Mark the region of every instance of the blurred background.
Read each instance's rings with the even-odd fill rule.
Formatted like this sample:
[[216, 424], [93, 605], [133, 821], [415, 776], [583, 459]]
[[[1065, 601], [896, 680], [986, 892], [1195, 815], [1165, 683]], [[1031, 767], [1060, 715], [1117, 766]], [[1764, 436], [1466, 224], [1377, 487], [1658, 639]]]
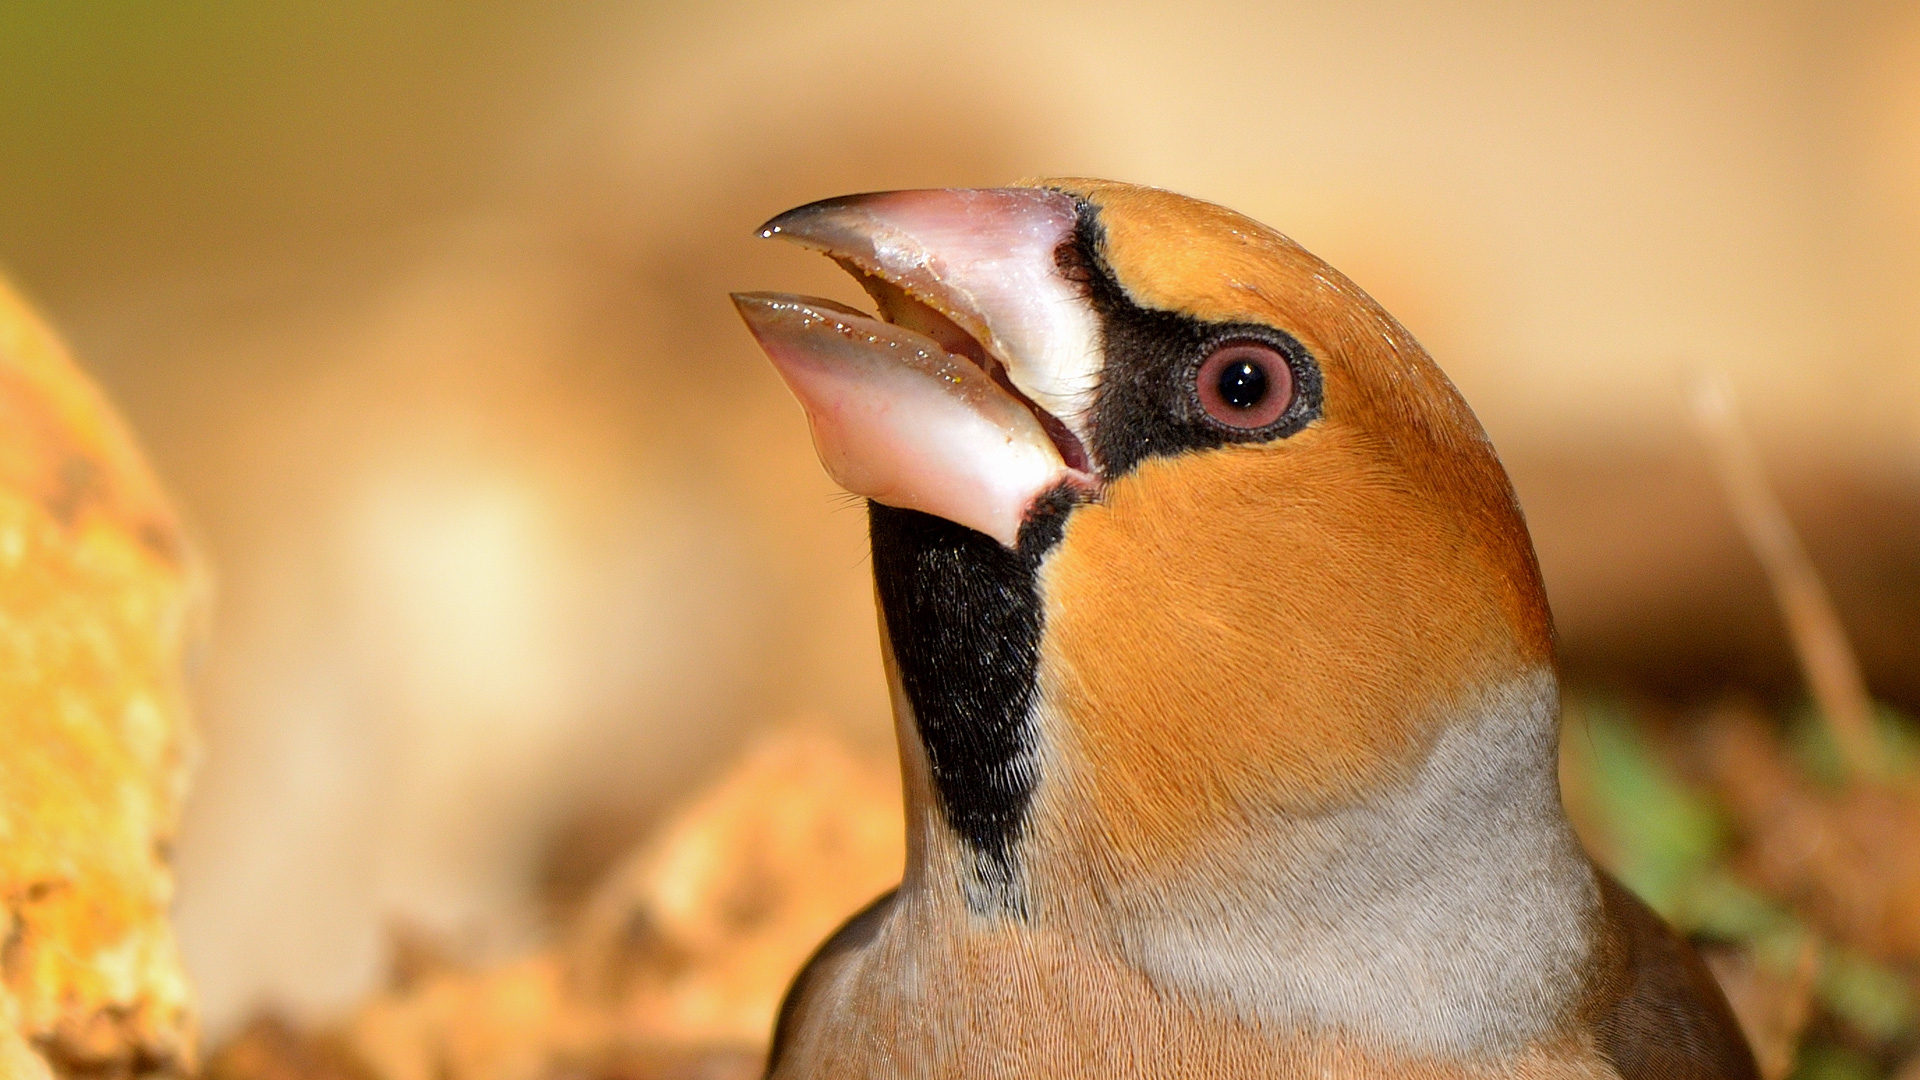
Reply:
[[755, 225], [790, 205], [849, 191], [1091, 174], [1163, 186], [1229, 205], [1276, 226], [1351, 275], [1405, 322], [1463, 388], [1513, 473], [1543, 560], [1571, 685], [1658, 711], [1739, 694], [1785, 704], [1802, 693], [1785, 632], [1688, 423], [1682, 387], [1701, 372], [1723, 371], [1882, 700], [1920, 708], [1920, 6], [1897, 2], [1349, 3], [459, 3], [282, 0], [274, 4], [0, 5], [0, 264], [49, 315], [127, 414], [183, 508], [218, 581], [195, 683], [203, 745], [177, 858], [181, 941], [215, 1037], [267, 1002], [307, 1016], [344, 1008], [384, 978], [394, 920], [503, 955], [525, 946], [666, 811], [715, 776], [757, 730], [800, 725], [880, 757], [890, 745], [859, 512], [815, 465], [801, 416], [731, 313], [727, 289], [775, 288], [864, 300], [828, 262], [754, 240]]

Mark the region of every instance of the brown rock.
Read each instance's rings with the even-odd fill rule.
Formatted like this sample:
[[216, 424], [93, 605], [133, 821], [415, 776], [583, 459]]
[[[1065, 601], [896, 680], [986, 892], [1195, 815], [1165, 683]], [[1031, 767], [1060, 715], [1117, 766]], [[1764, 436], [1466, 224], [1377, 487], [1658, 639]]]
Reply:
[[266, 1015], [256, 1019], [211, 1058], [203, 1075], [203, 1080], [378, 1080], [336, 1036], [305, 1033], [280, 1016]]
[[726, 776], [672, 819], [654, 840], [635, 851], [598, 890], [566, 945], [571, 969], [582, 990], [607, 1002], [628, 1032], [674, 1041], [758, 1044], [767, 1039], [787, 986], [813, 950], [847, 918], [899, 881], [905, 862], [904, 816], [897, 778], [891, 766], [862, 760], [822, 736], [791, 732], [763, 736]]
[[188, 987], [166, 916], [173, 885], [168, 856], [183, 791], [188, 736], [180, 664], [199, 588], [178, 526], [139, 450], [104, 399], [19, 298], [0, 283], [0, 725], [8, 752], [0, 758], [0, 920], [7, 929], [0, 964], [0, 1057], [14, 1074], [135, 1076], [183, 1073], [192, 1067], [194, 1031]]

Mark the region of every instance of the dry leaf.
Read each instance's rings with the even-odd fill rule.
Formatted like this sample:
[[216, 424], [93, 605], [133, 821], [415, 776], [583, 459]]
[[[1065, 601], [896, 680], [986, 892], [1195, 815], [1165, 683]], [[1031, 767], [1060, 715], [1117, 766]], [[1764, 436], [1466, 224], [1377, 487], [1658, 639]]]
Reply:
[[1752, 953], [1744, 949], [1717, 948], [1704, 951], [1704, 956], [1729, 1001], [1758, 1062], [1763, 1080], [1784, 1080], [1795, 1066], [1801, 1037], [1813, 1015], [1815, 989], [1819, 970], [1818, 954], [1810, 941], [1803, 949], [1793, 970], [1782, 974], [1756, 962]]
[[1851, 783], [1829, 792], [1814, 783], [1785, 756], [1775, 735], [1758, 718], [1738, 710], [1722, 710], [1710, 719], [1702, 736], [1712, 780], [1734, 818], [1742, 841], [1740, 866], [1755, 882], [1799, 910], [1834, 937], [1878, 958], [1920, 961], [1920, 808], [1920, 799], [1910, 787], [1877, 783]]

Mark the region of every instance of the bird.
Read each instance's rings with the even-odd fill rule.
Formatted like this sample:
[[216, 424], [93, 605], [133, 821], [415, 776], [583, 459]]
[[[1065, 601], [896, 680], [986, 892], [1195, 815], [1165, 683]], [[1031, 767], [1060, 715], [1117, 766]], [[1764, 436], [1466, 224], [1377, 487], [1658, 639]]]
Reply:
[[832, 257], [864, 287], [875, 310], [775, 291], [732, 294], [737, 310], [805, 411], [816, 453], [835, 482], [866, 501], [881, 642], [904, 778], [909, 849], [901, 883], [831, 935], [792, 983], [774, 1028], [770, 1078], [1305, 1078], [1750, 1080], [1757, 1067], [1725, 998], [1693, 947], [1595, 863], [1572, 831], [1556, 774], [1559, 704], [1552, 619], [1522, 509], [1492, 444], [1459, 392], [1406, 329], [1349, 279], [1276, 230], [1223, 207], [1151, 187], [1059, 178], [997, 188], [906, 190], [826, 199], [778, 215], [759, 232]]

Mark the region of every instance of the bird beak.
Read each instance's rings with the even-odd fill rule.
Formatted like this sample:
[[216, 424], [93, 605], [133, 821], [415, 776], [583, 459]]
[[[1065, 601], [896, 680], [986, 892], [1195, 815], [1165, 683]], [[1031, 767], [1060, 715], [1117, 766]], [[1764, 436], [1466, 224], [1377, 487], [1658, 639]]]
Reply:
[[1021, 525], [1038, 498], [1064, 484], [1090, 490], [1096, 482], [1085, 446], [1085, 427], [1097, 366], [1097, 323], [1084, 294], [1061, 273], [1055, 254], [1073, 235], [1079, 209], [1073, 197], [1052, 190], [1014, 189], [896, 191], [828, 200], [786, 212], [763, 226], [761, 236], [787, 238], [831, 256], [858, 279], [877, 303], [877, 318], [825, 300], [777, 293], [734, 294], [741, 315], [807, 413], [817, 452], [830, 475], [847, 490], [885, 504], [938, 515], [1016, 547]]

